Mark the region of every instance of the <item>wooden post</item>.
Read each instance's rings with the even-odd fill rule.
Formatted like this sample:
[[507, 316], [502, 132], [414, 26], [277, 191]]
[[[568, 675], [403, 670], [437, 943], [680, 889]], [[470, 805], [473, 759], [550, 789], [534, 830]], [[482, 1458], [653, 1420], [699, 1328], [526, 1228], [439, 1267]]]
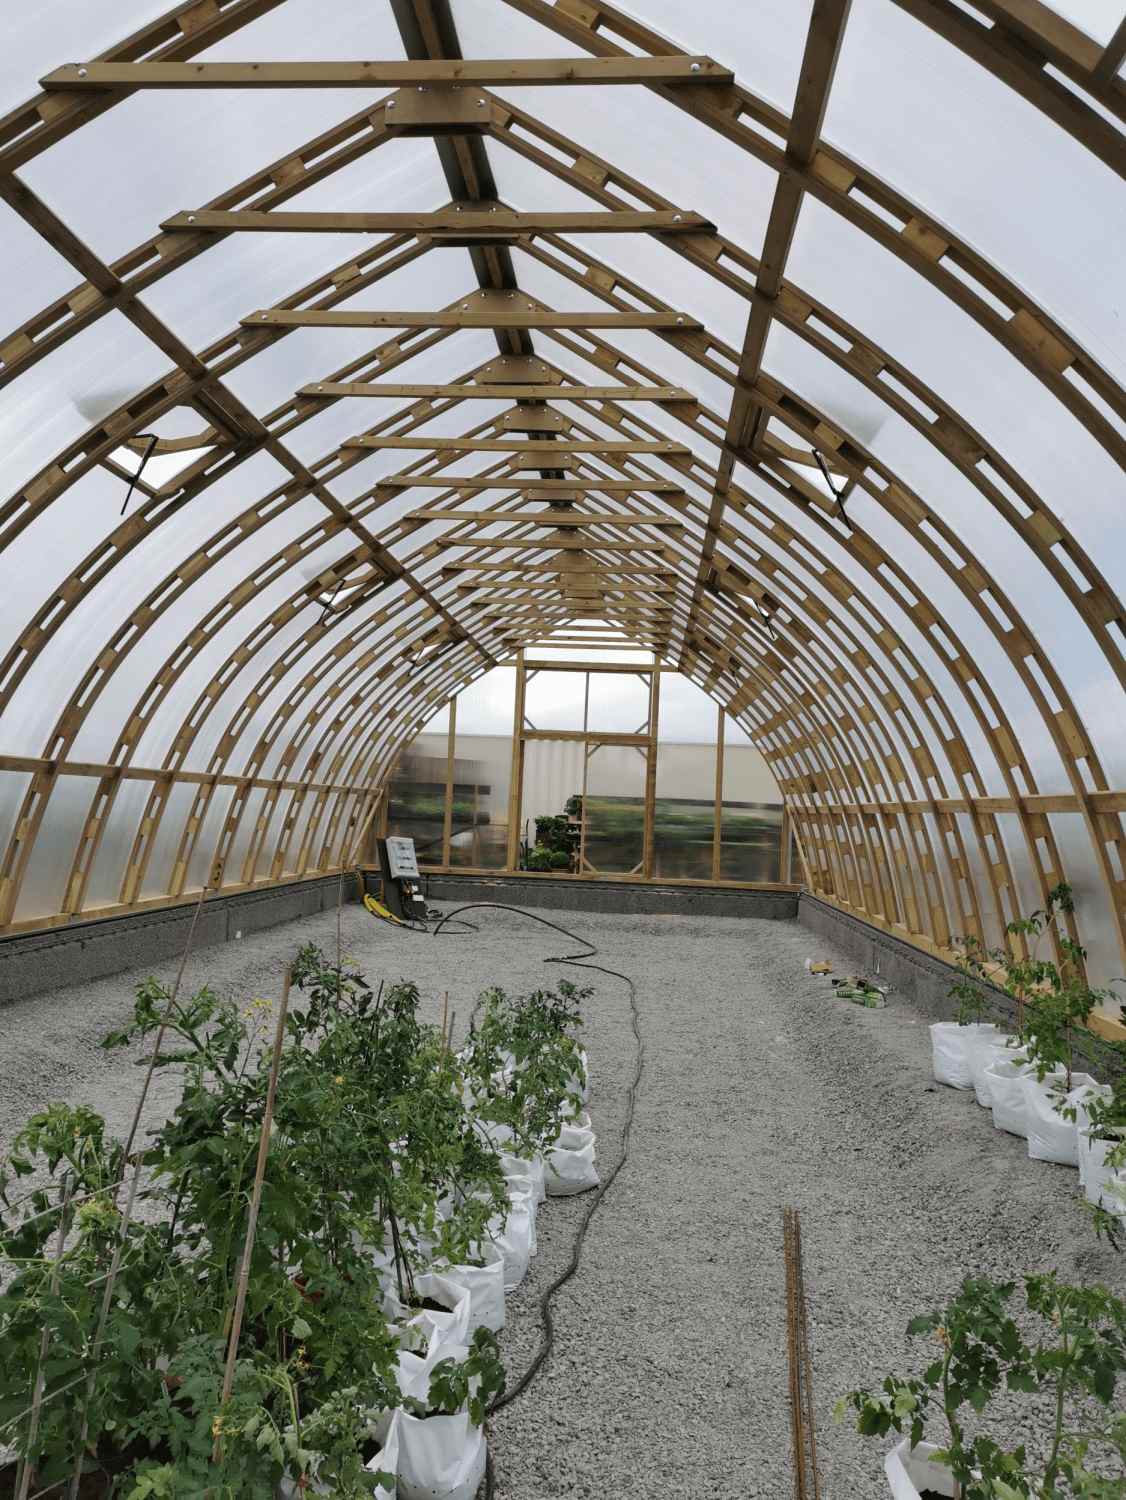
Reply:
[[514, 699], [514, 720], [509, 803], [509, 821], [507, 847], [506, 871], [511, 872], [517, 870], [519, 857], [521, 816], [523, 803], [522, 786], [524, 763], [524, 717], [526, 682], [525, 653], [522, 648], [517, 651]]
[[[272, 1060], [259, 1143], [259, 1148], [250, 1204], [245, 1242], [238, 1278], [235, 1304], [230, 1330], [225, 1368], [220, 1400], [220, 1412], [230, 1398], [248, 1287], [250, 1268], [269, 1145], [291, 981], [291, 971], [288, 965], [284, 972], [282, 995], [275, 1034]], [[212, 1463], [218, 1462], [221, 1449], [221, 1436], [216, 1436], [212, 1454]]]
[[788, 808], [783, 804], [780, 823], [780, 852], [779, 879], [783, 882], [791, 882], [791, 840], [790, 817]]
[[721, 834], [724, 776], [725, 740], [725, 727], [723, 707], [717, 707], [716, 753], [714, 799], [714, 818], [711, 879], [717, 880], [721, 879], [722, 857], [722, 841]]
[[443, 830], [441, 864], [443, 869], [450, 869], [453, 810], [453, 792], [456, 726], [457, 696], [450, 699], [447, 744]]
[[660, 680], [661, 675], [659, 665], [655, 663], [649, 674], [650, 682], [648, 722], [648, 744], [645, 751], [646, 757], [644, 796], [642, 874], [645, 879], [652, 878], [654, 862], [654, 833], [655, 793], [657, 769]]

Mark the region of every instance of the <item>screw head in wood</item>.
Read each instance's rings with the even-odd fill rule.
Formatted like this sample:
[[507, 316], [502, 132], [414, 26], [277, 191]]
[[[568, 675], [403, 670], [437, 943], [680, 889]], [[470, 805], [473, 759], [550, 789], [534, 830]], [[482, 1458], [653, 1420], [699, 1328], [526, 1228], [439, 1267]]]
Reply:
[[87, 75], [87, 69], [84, 67], [80, 67], [78, 70], [78, 75], [80, 78], [84, 78], [89, 75]]

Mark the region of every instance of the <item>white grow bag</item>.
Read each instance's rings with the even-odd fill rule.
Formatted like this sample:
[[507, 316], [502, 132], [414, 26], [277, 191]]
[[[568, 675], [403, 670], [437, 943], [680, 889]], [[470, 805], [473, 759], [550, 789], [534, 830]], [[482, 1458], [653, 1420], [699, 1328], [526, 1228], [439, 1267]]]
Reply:
[[1023, 1060], [1024, 1050], [1016, 1048], [1016, 1039], [995, 1026], [982, 1029], [978, 1035], [970, 1039], [967, 1049], [967, 1054], [972, 1083], [977, 1103], [984, 1108], [991, 1108], [992, 1100], [987, 1070], [993, 1062]]
[[1126, 1168], [1113, 1169], [1106, 1165], [1106, 1156], [1119, 1144], [1118, 1140], [1088, 1139], [1087, 1176], [1084, 1188], [1088, 1201], [1119, 1217], [1126, 1216]]
[[1031, 1071], [1027, 1063], [998, 1060], [987, 1067], [986, 1071], [990, 1093], [993, 1123], [996, 1128], [1023, 1137], [1027, 1136], [1027, 1129], [1023, 1080]]
[[941, 1496], [954, 1497], [954, 1481], [952, 1472], [948, 1466], [933, 1461], [931, 1455], [938, 1451], [938, 1445], [923, 1442], [912, 1450], [909, 1438], [904, 1438], [886, 1455], [884, 1467], [893, 1500], [920, 1500], [922, 1491], [929, 1490]]
[[543, 1202], [546, 1195], [544, 1180], [545, 1169], [543, 1157], [523, 1158], [502, 1152], [500, 1159], [502, 1172], [511, 1190], [511, 1185], [514, 1181], [526, 1178], [532, 1182], [536, 1203]]
[[510, 1206], [507, 1214], [490, 1221], [489, 1230], [491, 1241], [503, 1261], [503, 1284], [505, 1292], [512, 1291], [521, 1283], [528, 1270], [531, 1256], [537, 1252], [535, 1222], [536, 1207], [531, 1180], [526, 1178], [511, 1179], [528, 1185], [525, 1191], [510, 1195]]
[[484, 1474], [486, 1462], [486, 1444], [482, 1429], [472, 1426], [467, 1410], [451, 1416], [414, 1417], [398, 1409], [392, 1420], [398, 1442], [397, 1493], [399, 1500], [473, 1500]]
[[1113, 1091], [1109, 1086], [1096, 1083], [1077, 1091], [1075, 1103], [1076, 1111], [1077, 1162], [1080, 1184], [1086, 1189], [1088, 1181], [1089, 1165], [1093, 1144], [1087, 1133], [1090, 1122], [1088, 1105], [1097, 1098], [1106, 1099], [1110, 1098]]
[[940, 1083], [959, 1089], [969, 1089], [973, 1087], [969, 1050], [971, 1042], [983, 1034], [992, 1036], [998, 1029], [989, 1023], [976, 1023], [961, 1025], [955, 1022], [939, 1022], [930, 1025], [933, 1077]]
[[[1047, 1073], [1040, 1081], [1032, 1070], [1022, 1078], [1025, 1101], [1025, 1113], [1029, 1158], [1036, 1160], [1050, 1161], [1074, 1167], [1078, 1166], [1076, 1122], [1063, 1117], [1054, 1107], [1061, 1097], [1053, 1090], [1066, 1079], [1065, 1071], [1060, 1069]], [[1094, 1083], [1089, 1075], [1072, 1072], [1072, 1090], [1063, 1096], [1063, 1104], [1068, 1105], [1075, 1103], [1072, 1095]]]
[[414, 1277], [416, 1294], [449, 1308], [449, 1312], [440, 1312], [435, 1309], [423, 1309], [415, 1313], [400, 1301], [394, 1291], [385, 1292], [384, 1308], [389, 1318], [421, 1346], [428, 1351], [440, 1348], [450, 1354], [469, 1343], [472, 1330], [470, 1294], [466, 1288], [431, 1272]]
[[442, 1289], [448, 1294], [468, 1293], [468, 1328], [470, 1336], [480, 1325], [498, 1333], [505, 1325], [505, 1263], [500, 1251], [487, 1241], [482, 1247], [482, 1257], [486, 1262], [484, 1266], [438, 1264], [433, 1271], [415, 1279], [416, 1288], [424, 1295], [443, 1302], [447, 1298], [428, 1288]]
[[596, 1137], [590, 1126], [589, 1115], [580, 1114], [575, 1123], [563, 1126], [555, 1144], [545, 1156], [545, 1187], [549, 1196], [570, 1196], [598, 1186], [600, 1180], [595, 1165], [595, 1151]]

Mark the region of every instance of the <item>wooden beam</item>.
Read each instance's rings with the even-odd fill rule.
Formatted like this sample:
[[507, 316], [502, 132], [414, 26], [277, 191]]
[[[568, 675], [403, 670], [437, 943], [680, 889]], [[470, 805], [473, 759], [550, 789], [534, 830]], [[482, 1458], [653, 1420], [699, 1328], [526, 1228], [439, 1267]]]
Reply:
[[408, 514], [401, 519], [412, 521], [453, 521], [480, 524], [490, 524], [518, 522], [540, 526], [561, 526], [565, 527], [598, 525], [628, 527], [651, 526], [682, 528], [686, 523], [681, 519], [660, 515], [591, 514], [574, 511], [487, 511], [471, 512], [443, 509], [422, 509]]
[[683, 211], [585, 211], [521, 213], [505, 209], [447, 209], [431, 212], [384, 212], [215, 210], [202, 208], [174, 214], [160, 224], [164, 231], [219, 232], [414, 234], [461, 243], [467, 238], [510, 239], [515, 236], [549, 233], [604, 233], [713, 234], [716, 226], [699, 214]]
[[807, 173], [814, 156], [852, 0], [814, 0], [786, 147], [785, 164], [779, 174], [767, 224], [756, 282], [756, 294], [749, 313], [724, 438], [720, 452], [690, 613], [691, 620], [703, 596], [703, 583], [713, 558], [737, 451], [749, 448], [755, 414], [759, 409], [754, 397], [770, 326], [779, 295], [805, 189]]
[[519, 400], [539, 402], [549, 399], [672, 402], [695, 403], [696, 397], [688, 390], [673, 386], [591, 386], [480, 384], [467, 383], [454, 385], [324, 381], [301, 386], [299, 395], [333, 398], [346, 396], [396, 398]]
[[524, 740], [563, 740], [573, 742], [592, 744], [633, 745], [644, 746], [648, 744], [649, 736], [644, 734], [613, 734], [577, 731], [547, 730], [526, 730], [523, 735]]
[[579, 538], [505, 539], [489, 539], [461, 538], [451, 535], [441, 537], [440, 547], [462, 546], [477, 549], [504, 549], [511, 548], [552, 551], [565, 550], [620, 551], [628, 552], [641, 551], [663, 551], [663, 544], [657, 540], [651, 543], [641, 541], [613, 542], [584, 537]]
[[1092, 72], [1092, 77], [1097, 83], [1104, 84], [1111, 83], [1126, 57], [1126, 16], [1124, 16]]
[[[466, 572], [479, 572], [492, 574], [517, 571], [521, 576], [529, 574], [550, 574], [558, 576], [563, 572], [559, 564], [525, 564], [514, 561], [507, 563], [478, 563], [452, 562], [444, 564], [441, 570], [443, 574]], [[671, 567], [619, 565], [612, 562], [599, 562], [593, 570], [599, 577], [619, 574], [631, 578], [642, 576], [652, 576], [677, 580], [679, 575]], [[484, 545], [478, 541], [477, 546]]]
[[345, 449], [406, 450], [433, 452], [437, 457], [448, 452], [489, 452], [539, 455], [546, 452], [553, 458], [563, 461], [578, 455], [622, 454], [637, 455], [643, 454], [691, 457], [691, 451], [687, 446], [673, 442], [585, 441], [519, 440], [424, 437], [391, 438], [356, 436], [345, 440], [340, 446]]
[[400, 88], [432, 85], [515, 86], [698, 84], [733, 84], [735, 74], [708, 57], [677, 54], [665, 57], [466, 60], [247, 62], [88, 62], [63, 65], [44, 76], [39, 83], [45, 91], [89, 92], [107, 89], [179, 90], [183, 89]]
[[[677, 592], [673, 586], [662, 584], [641, 585], [621, 583], [608, 583], [602, 590], [585, 592], [578, 595], [567, 593], [562, 596], [566, 599], [592, 597], [616, 597], [620, 595], [667, 596]], [[479, 592], [484, 588], [496, 588], [501, 586], [498, 582], [485, 580], [481, 583], [460, 583], [456, 585], [459, 594], [466, 596], [476, 595], [491, 602], [505, 602], [517, 596], [512, 594], [494, 593], [484, 595]], [[528, 591], [529, 585], [515, 579], [509, 587]], [[542, 592], [536, 596], [542, 597]]]
[[703, 325], [685, 313], [618, 312], [599, 310], [580, 312], [560, 312], [547, 309], [497, 309], [493, 311], [479, 311], [467, 306], [457, 309], [400, 311], [396, 310], [293, 310], [277, 308], [256, 311], [241, 319], [241, 325], [249, 327], [388, 328], [543, 329], [622, 329], [699, 331]]
[[480, 479], [457, 476], [415, 475], [401, 473], [379, 477], [378, 486], [391, 485], [404, 488], [424, 488], [468, 490], [515, 489], [541, 491], [554, 494], [584, 490], [594, 493], [628, 495], [636, 492], [683, 495], [683, 486], [677, 482], [661, 480], [590, 480], [580, 477], [572, 480], [546, 479], [530, 481], [518, 475], [482, 475]]

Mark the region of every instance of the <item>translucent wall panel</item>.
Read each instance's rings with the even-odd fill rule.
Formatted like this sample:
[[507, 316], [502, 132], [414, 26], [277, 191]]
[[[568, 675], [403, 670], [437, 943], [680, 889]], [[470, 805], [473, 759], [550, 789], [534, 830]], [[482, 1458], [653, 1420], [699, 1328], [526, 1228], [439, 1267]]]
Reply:
[[16, 922], [53, 914], [61, 909], [69, 874], [94, 783], [87, 777], [61, 776], [56, 779], [21, 886], [15, 914]]
[[649, 716], [650, 676], [592, 673], [589, 677], [589, 689], [587, 727], [589, 731], [600, 733], [632, 733], [645, 732]]
[[646, 761], [644, 752], [633, 746], [600, 745], [588, 757], [583, 807], [584, 829], [583, 853], [586, 865], [592, 871], [604, 874], [640, 873], [644, 839], [644, 788]]
[[[713, 879], [716, 749], [714, 742], [693, 744], [661, 743], [658, 747], [653, 830], [654, 876], [664, 879], [708, 880]], [[716, 719], [713, 705], [712, 723]]]
[[387, 827], [393, 835], [414, 838], [418, 860], [430, 864], [441, 863], [446, 793], [447, 738], [440, 734], [423, 734], [418, 737], [401, 759], [391, 784]]
[[461, 727], [460, 701], [455, 753], [453, 823], [449, 863], [454, 866], [496, 869], [506, 864], [511, 773], [511, 740], [506, 736], [463, 733]]
[[526, 682], [524, 717], [529, 725], [540, 730], [558, 729], [568, 731], [580, 731], [584, 728], [586, 717], [587, 676], [583, 673], [551, 671], [537, 674]]
[[776, 881], [780, 878], [782, 797], [762, 756], [739, 725], [725, 714], [722, 795], [720, 826], [720, 874], [722, 879], [742, 881]]
[[536, 843], [536, 818], [562, 816], [568, 799], [582, 793], [585, 745], [576, 742], [556, 740], [528, 741], [525, 747], [521, 839], [530, 847]]

